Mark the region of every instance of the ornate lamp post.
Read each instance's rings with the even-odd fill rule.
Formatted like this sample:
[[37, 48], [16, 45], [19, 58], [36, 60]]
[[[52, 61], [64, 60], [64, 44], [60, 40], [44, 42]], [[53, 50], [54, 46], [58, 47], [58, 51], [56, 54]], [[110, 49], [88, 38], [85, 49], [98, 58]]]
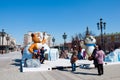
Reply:
[[54, 36], [52, 39], [53, 45], [54, 47], [55, 40]]
[[64, 47], [65, 49], [65, 45], [67, 36], [65, 32], [64, 33], [62, 36], [64, 40]]
[[4, 40], [5, 33], [3, 28], [2, 30], [2, 36], [1, 34], [2, 38], [2, 53], [3, 55], [4, 46], [3, 48], [4, 44], [3, 46]]
[[10, 52], [8, 51], [9, 49], [8, 41], [10, 40], [10, 36], [9, 38], [8, 33], [6, 38], [7, 42], [7, 52]]
[[[105, 31], [106, 23], [104, 22], [102, 22], [102, 18], [101, 17], [100, 22], [97, 23], [98, 30], [101, 30], [101, 46], [104, 48], [104, 44], [103, 33], [103, 28]], [[104, 50], [105, 50], [106, 49], [104, 49]]]
[[104, 31], [104, 49], [106, 53], [106, 33]]

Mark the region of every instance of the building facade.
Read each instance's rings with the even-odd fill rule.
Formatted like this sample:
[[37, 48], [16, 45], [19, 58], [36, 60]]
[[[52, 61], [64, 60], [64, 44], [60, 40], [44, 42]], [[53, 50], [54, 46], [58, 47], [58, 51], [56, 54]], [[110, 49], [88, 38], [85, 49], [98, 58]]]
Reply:
[[[120, 47], [120, 33], [113, 33], [111, 34], [107, 34], [103, 35], [103, 46], [106, 51], [110, 51], [111, 49], [115, 49], [119, 47]], [[96, 38], [97, 44], [101, 45], [101, 36], [96, 36]]]
[[[103, 35], [103, 44], [102, 49], [105, 50], [106, 53], [111, 51], [112, 50], [116, 49], [116, 48], [120, 47], [120, 33], [110, 33], [112, 34], [107, 34]], [[75, 48], [78, 50], [79, 50], [80, 46], [80, 44], [79, 44], [81, 40], [76, 40], [76, 39], [70, 42], [71, 43], [66, 43], [65, 45], [69, 50]], [[101, 35], [99, 36], [95, 36], [96, 40], [96, 44], [101, 45]]]
[[6, 53], [6, 51], [11, 51], [15, 49], [16, 45], [16, 39], [15, 39], [5, 32], [3, 33], [4, 32], [0, 32], [0, 53]]

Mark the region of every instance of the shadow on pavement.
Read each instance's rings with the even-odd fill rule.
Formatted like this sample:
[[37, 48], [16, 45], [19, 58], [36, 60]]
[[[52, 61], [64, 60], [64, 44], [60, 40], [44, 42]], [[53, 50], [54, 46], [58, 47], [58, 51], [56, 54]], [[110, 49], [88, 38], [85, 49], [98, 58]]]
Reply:
[[78, 72], [74, 71], [76, 72], [69, 70], [66, 69], [68, 68], [72, 68], [70, 67], [57, 67], [56, 69], [61, 71], [72, 72], [73, 74], [77, 74], [88, 75], [99, 75], [96, 73], [92, 73], [82, 72]]
[[63, 66], [58, 66], [54, 68], [52, 68], [52, 70], [56, 70], [56, 69], [61, 71], [65, 71], [69, 72], [71, 71], [67, 69], [72, 67], [70, 66], [65, 67]]
[[71, 73], [77, 74], [88, 75], [97, 75], [97, 73], [95, 74], [96, 73], [92, 73], [80, 72], [73, 72]]
[[21, 71], [19, 72], [22, 72], [21, 61], [21, 59], [13, 59], [12, 61], [14, 62], [10, 65], [15, 65], [13, 66], [19, 67], [17, 68]]
[[21, 64], [21, 59], [15, 59], [11, 61], [15, 61], [10, 65], [20, 66]]

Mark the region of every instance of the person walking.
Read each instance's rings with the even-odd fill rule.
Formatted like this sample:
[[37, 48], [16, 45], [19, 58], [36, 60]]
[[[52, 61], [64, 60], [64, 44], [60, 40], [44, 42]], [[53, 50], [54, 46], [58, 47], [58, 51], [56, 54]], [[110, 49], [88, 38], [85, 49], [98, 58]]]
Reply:
[[103, 50], [102, 51], [101, 46], [98, 46], [98, 49], [96, 53], [95, 58], [97, 59], [98, 63], [97, 67], [98, 71], [98, 75], [103, 75], [104, 73], [103, 64], [105, 56], [105, 54]]
[[78, 53], [75, 49], [72, 54], [70, 62], [71, 62], [72, 70], [72, 71], [76, 71], [76, 62], [78, 59], [77, 55]]

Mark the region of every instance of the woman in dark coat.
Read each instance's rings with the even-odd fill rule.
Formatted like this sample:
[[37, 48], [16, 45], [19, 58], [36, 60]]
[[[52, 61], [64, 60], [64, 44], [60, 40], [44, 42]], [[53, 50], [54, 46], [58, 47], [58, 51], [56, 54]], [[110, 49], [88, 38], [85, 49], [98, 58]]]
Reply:
[[98, 62], [96, 58], [95, 57], [96, 54], [98, 49], [98, 45], [96, 45], [94, 50], [91, 56], [92, 56], [94, 62], [93, 63], [95, 67], [96, 68], [97, 68]]

